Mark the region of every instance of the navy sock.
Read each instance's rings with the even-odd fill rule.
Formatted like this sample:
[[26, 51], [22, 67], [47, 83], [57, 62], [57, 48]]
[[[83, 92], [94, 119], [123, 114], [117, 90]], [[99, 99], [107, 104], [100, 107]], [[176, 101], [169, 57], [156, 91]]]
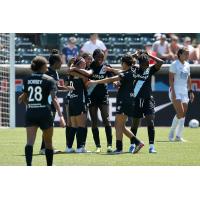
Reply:
[[130, 139], [131, 143], [132, 144], [136, 144], [136, 145], [140, 144], [140, 140], [139, 140], [135, 137], [134, 136]]
[[131, 127], [131, 131], [136, 137], [137, 133], [138, 128], [135, 128]]
[[32, 158], [33, 150], [33, 146], [30, 145], [26, 145], [25, 148], [25, 152], [26, 162], [27, 166], [31, 166], [32, 164]]
[[93, 137], [96, 147], [101, 147], [100, 142], [99, 133], [99, 129], [97, 128], [92, 128]]
[[66, 136], [66, 146], [68, 146], [69, 139], [70, 135], [70, 127], [68, 126], [66, 126], [65, 134]]
[[72, 148], [75, 136], [76, 132], [77, 132], [77, 128], [71, 127], [70, 130], [69, 138], [67, 144], [68, 148]]
[[107, 146], [112, 146], [112, 130], [111, 126], [106, 126], [105, 129], [107, 141]]
[[84, 136], [85, 128], [81, 127], [78, 127], [76, 136], [77, 140], [77, 148], [81, 148], [83, 146], [83, 142]]
[[149, 144], [154, 144], [155, 135], [155, 131], [154, 126], [148, 126], [148, 134], [149, 140]]
[[51, 149], [46, 149], [45, 152], [47, 164], [47, 166], [52, 166], [53, 162], [53, 150]]
[[116, 148], [118, 151], [122, 151], [123, 147], [122, 141], [120, 140], [116, 140]]
[[87, 132], [88, 131], [87, 126], [85, 129], [84, 127], [83, 138], [83, 146], [86, 146]]

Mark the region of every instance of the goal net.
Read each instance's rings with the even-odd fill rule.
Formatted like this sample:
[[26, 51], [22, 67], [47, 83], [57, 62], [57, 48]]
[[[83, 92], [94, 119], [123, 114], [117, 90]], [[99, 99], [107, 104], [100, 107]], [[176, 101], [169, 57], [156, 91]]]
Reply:
[[0, 127], [15, 127], [15, 68], [14, 70], [15, 57], [14, 34], [2, 33], [0, 33]]

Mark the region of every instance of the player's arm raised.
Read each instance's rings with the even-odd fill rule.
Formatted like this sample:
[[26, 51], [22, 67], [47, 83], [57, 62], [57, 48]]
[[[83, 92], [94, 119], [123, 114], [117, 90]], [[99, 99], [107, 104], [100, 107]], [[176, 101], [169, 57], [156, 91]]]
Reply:
[[151, 55], [147, 53], [149, 57], [150, 58], [154, 60], [155, 62], [156, 60], [156, 64], [154, 66], [157, 70], [161, 70], [160, 69], [164, 62], [163, 60], [155, 56]]

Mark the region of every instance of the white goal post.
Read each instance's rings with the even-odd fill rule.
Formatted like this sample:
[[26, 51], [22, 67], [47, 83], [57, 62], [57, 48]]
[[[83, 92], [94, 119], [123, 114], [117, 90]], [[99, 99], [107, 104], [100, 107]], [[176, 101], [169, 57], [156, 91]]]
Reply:
[[13, 128], [16, 126], [15, 121], [15, 69], [15, 34], [13, 33], [0, 33], [0, 127], [9, 127]]

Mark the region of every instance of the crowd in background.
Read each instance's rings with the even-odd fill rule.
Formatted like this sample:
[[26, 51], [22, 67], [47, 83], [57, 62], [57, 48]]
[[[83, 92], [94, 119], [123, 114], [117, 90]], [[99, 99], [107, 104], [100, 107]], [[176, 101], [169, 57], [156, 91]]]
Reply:
[[[154, 34], [155, 40], [156, 41], [152, 43], [150, 42], [146, 42], [143, 47], [149, 53], [162, 59], [168, 64], [172, 63], [173, 61], [177, 59], [177, 53], [180, 47], [186, 47], [188, 48], [190, 53], [189, 56], [189, 63], [192, 64], [200, 64], [200, 44], [197, 43], [197, 39], [193, 39], [193, 40], [188, 36], [184, 37], [181, 41], [180, 38], [175, 34], [167, 34], [156, 33], [158, 34]], [[68, 63], [67, 62], [71, 57], [75, 57], [79, 55], [81, 53], [86, 52], [92, 54], [94, 50], [94, 49], [99, 48], [103, 50], [106, 54], [106, 58], [109, 53], [109, 49], [106, 48], [106, 46], [103, 41], [101, 41], [97, 34], [91, 34], [89, 40], [83, 44], [83, 45], [79, 50], [77, 46], [77, 38], [75, 37], [70, 37], [67, 43], [62, 50], [64, 63]], [[150, 61], [150, 64], [153, 64], [153, 61]]]
[[[105, 57], [110, 64], [118, 64], [120, 61], [120, 57], [125, 53], [129, 51], [133, 51], [137, 49], [137, 43], [140, 43], [138, 49], [146, 49], [150, 53], [164, 60], [166, 64], [172, 63], [176, 58], [176, 54], [179, 48], [183, 46], [188, 47], [190, 52], [189, 59], [189, 64], [200, 64], [200, 34], [196, 33], [186, 34], [180, 33], [176, 34], [172, 33], [160, 34], [162, 33], [148, 34], [113, 34], [103, 33], [99, 34], [95, 33], [89, 34], [85, 34], [79, 33], [81, 34], [16, 34], [16, 64], [29, 64], [35, 55], [42, 55], [47, 58], [52, 49], [56, 48], [61, 50], [63, 55], [63, 62], [66, 63], [70, 60], [71, 57], [75, 57], [81, 53], [86, 52], [92, 54], [93, 50], [97, 48], [102, 49], [105, 53]], [[4, 56], [5, 52], [5, 48], [1, 41], [0, 43], [0, 56]], [[1, 63], [3, 64], [9, 61], [1, 58]], [[145, 40], [140, 41], [141, 37]], [[120, 41], [123, 45], [119, 45]], [[135, 41], [130, 41], [133, 39]]]

